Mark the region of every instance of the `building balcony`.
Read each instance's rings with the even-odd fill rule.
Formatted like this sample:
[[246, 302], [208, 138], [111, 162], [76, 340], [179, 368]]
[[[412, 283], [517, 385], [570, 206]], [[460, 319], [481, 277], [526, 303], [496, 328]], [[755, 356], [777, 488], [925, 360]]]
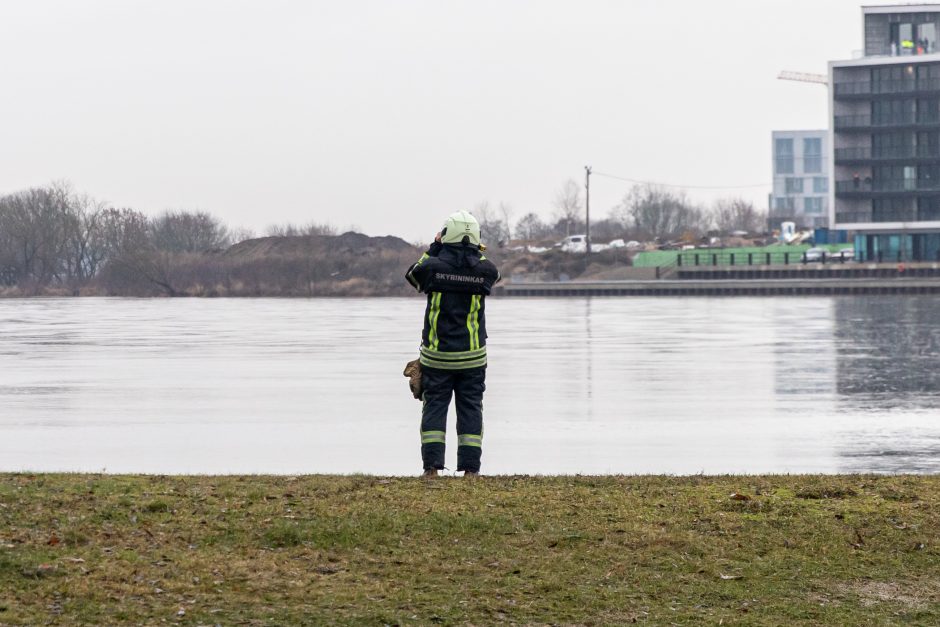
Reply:
[[887, 116], [874, 117], [868, 114], [836, 116], [834, 120], [834, 129], [840, 132], [853, 131], [860, 131], [869, 132], [880, 129], [895, 129], [908, 127], [915, 128], [940, 128], [940, 115], [930, 114], [916, 114], [912, 112], [906, 112]]
[[855, 97], [866, 98], [880, 95], [913, 94], [921, 92], [933, 92], [940, 91], [940, 79], [919, 79], [911, 78], [905, 79], [878, 81], [860, 81], [838, 82], [834, 83], [834, 97], [839, 98], [851, 98]]
[[898, 146], [900, 147], [880, 148], [876, 150], [871, 147], [862, 147], [840, 148], [834, 150], [834, 157], [836, 164], [843, 165], [862, 164], [880, 162], [886, 163], [895, 162], [919, 162], [940, 161], [940, 146]]
[[901, 195], [940, 195], [940, 181], [932, 180], [918, 180], [914, 179], [881, 181], [859, 180], [851, 180], [837, 181], [835, 191], [837, 195], [849, 198], [854, 197], [892, 196]]
[[882, 210], [874, 210], [870, 209], [854, 211], [836, 211], [836, 222], [840, 224], [863, 223], [877, 225], [877, 224], [902, 222], [906, 223], [919, 222], [935, 222], [940, 220], [940, 210], [934, 209], [910, 209]]

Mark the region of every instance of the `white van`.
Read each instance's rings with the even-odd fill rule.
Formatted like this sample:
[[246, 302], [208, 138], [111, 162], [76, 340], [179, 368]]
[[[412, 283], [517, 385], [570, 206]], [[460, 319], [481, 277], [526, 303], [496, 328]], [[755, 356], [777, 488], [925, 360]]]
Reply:
[[562, 251], [575, 253], [579, 252], [582, 253], [586, 252], [586, 235], [582, 234], [570, 235], [566, 237], [555, 246], [560, 246]]

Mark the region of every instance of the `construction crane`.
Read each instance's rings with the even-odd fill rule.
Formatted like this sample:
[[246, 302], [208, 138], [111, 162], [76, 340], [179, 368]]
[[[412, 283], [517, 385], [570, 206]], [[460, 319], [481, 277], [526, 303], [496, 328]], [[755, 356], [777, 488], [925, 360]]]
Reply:
[[829, 84], [828, 77], [820, 74], [800, 72], [786, 71], [781, 71], [777, 78], [781, 80], [785, 80], [820, 84], [828, 86]]

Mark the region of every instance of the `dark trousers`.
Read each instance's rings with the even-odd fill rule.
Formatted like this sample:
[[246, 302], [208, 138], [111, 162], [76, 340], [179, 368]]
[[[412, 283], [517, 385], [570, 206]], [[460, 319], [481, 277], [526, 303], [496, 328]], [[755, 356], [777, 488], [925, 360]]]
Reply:
[[422, 367], [423, 405], [421, 429], [423, 469], [444, 469], [447, 412], [453, 394], [456, 399], [458, 450], [457, 471], [479, 472], [482, 447], [482, 399], [485, 388], [486, 367], [463, 370], [442, 370]]

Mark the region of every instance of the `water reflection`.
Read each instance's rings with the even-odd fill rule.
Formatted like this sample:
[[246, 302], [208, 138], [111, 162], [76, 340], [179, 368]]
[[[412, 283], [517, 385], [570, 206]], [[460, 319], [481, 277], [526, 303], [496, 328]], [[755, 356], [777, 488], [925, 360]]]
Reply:
[[837, 299], [835, 309], [834, 332], [837, 361], [837, 389], [841, 403], [857, 409], [880, 410], [899, 408], [937, 408], [940, 402], [940, 299], [932, 297], [899, 298], [877, 297], [864, 299]]
[[[486, 405], [485, 473], [939, 472], [938, 299], [932, 297], [834, 298], [491, 299], [488, 303], [490, 359]], [[409, 474], [418, 471], [418, 404], [409, 396], [400, 368], [418, 349], [422, 299], [356, 300], [41, 299], [0, 302], [0, 470], [107, 470], [118, 472], [364, 472]]]
[[936, 411], [940, 404], [940, 299], [930, 296], [903, 298], [881, 297], [836, 299], [834, 313], [834, 335], [836, 362], [836, 389], [839, 412], [856, 419], [840, 431], [837, 448], [840, 469], [853, 472], [940, 472], [940, 414]]

